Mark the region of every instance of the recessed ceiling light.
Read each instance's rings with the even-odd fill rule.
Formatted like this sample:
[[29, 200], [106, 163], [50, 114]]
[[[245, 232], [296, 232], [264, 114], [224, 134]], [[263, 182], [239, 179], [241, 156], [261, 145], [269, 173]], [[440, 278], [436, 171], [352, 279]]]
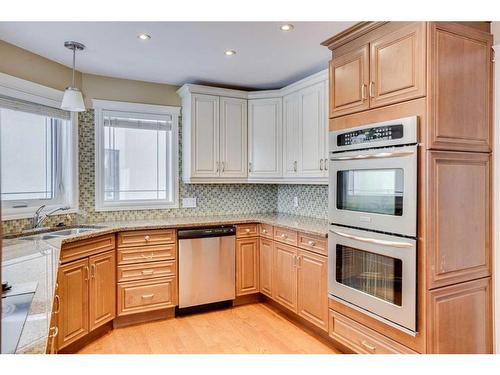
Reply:
[[291, 24], [284, 24], [280, 26], [280, 30], [282, 31], [289, 32], [287, 31], [292, 31], [294, 28], [295, 27]]
[[226, 50], [225, 53], [226, 56], [232, 56], [236, 54], [236, 51], [232, 50]]
[[140, 35], [139, 33], [138, 38], [142, 40], [147, 40], [151, 39], [151, 36], [147, 34], [143, 33], [141, 34]]

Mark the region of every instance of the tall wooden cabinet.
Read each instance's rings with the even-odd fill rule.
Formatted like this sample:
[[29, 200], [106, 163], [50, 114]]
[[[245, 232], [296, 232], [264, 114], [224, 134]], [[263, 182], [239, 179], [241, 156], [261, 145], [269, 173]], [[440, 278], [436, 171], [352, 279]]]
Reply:
[[[332, 316], [342, 323], [354, 321], [369, 332], [376, 332], [419, 352], [430, 353], [492, 353], [492, 309], [491, 280], [492, 276], [491, 169], [492, 101], [492, 35], [484, 31], [489, 25], [478, 27], [477, 23], [449, 22], [362, 22], [323, 43], [333, 51], [330, 66], [330, 131], [408, 116], [419, 116], [418, 250], [417, 334], [413, 336], [375, 320], [370, 316], [334, 301], [329, 302]], [[331, 335], [338, 338], [339, 334], [358, 335], [353, 331], [345, 330], [330, 326]], [[364, 352], [353, 337], [342, 337], [343, 344], [351, 342], [354, 351]]]

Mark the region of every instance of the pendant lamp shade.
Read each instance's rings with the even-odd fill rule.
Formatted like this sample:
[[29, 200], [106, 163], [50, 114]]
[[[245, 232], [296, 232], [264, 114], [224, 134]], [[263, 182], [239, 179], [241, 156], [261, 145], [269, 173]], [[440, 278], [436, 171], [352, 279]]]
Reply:
[[83, 99], [82, 93], [79, 89], [75, 87], [75, 56], [77, 50], [81, 51], [85, 49], [84, 45], [78, 42], [72, 41], [68, 41], [63, 45], [67, 48], [73, 51], [72, 81], [72, 85], [66, 88], [63, 98], [62, 102], [61, 109], [73, 112], [80, 112], [85, 111], [85, 105]]

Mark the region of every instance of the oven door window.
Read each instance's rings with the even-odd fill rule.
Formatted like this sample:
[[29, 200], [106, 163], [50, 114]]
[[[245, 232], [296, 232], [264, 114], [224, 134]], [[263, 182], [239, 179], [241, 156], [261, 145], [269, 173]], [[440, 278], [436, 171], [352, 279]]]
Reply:
[[356, 211], [397, 216], [403, 216], [404, 175], [403, 169], [355, 169], [337, 171], [337, 209]]
[[398, 306], [402, 306], [402, 260], [342, 245], [336, 244], [336, 265], [335, 280], [339, 283], [356, 290], [370, 295]]

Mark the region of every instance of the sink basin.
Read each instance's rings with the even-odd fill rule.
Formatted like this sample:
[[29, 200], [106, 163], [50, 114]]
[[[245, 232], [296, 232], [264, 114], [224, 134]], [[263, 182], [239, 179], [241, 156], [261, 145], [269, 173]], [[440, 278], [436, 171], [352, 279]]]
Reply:
[[91, 231], [96, 229], [98, 228], [81, 227], [77, 227], [79, 228], [72, 228], [56, 231], [50, 233], [50, 235], [55, 236], [63, 236], [74, 235], [83, 233]]

